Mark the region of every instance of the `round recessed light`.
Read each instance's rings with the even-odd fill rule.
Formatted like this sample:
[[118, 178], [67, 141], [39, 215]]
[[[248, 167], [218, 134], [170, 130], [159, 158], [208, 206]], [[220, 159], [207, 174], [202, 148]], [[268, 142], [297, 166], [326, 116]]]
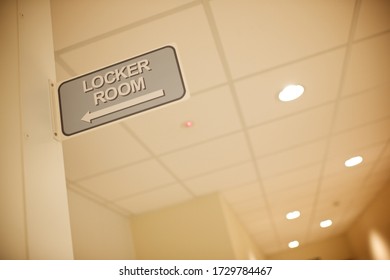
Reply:
[[279, 94], [279, 100], [285, 102], [293, 101], [294, 100], [298, 98], [302, 95], [304, 91], [304, 87], [300, 85], [287, 85]]
[[332, 224], [332, 220], [328, 220], [330, 219], [322, 221], [320, 223], [320, 227], [322, 228], [326, 228], [331, 226]]
[[361, 163], [362, 163], [363, 159], [361, 156], [356, 156], [354, 157], [353, 157], [345, 161], [345, 166], [348, 167], [352, 167], [357, 165]]
[[299, 217], [300, 217], [300, 211], [293, 211], [291, 212], [290, 212], [286, 214], [286, 218], [289, 220], [295, 219]]
[[288, 247], [291, 248], [295, 248], [299, 246], [299, 242], [295, 240], [290, 242], [289, 241]]

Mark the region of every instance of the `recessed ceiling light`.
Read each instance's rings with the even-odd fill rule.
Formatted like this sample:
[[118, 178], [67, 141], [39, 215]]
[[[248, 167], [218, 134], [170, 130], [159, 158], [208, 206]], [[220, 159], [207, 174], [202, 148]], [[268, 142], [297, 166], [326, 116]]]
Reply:
[[291, 101], [296, 99], [300, 97], [303, 93], [304, 91], [304, 87], [300, 85], [287, 85], [279, 94], [279, 100], [285, 102]]
[[330, 219], [322, 221], [320, 223], [320, 227], [322, 228], [326, 228], [331, 226], [332, 224], [332, 220], [328, 220]]
[[345, 161], [345, 166], [348, 167], [352, 167], [357, 165], [361, 163], [362, 163], [363, 159], [361, 156], [356, 156], [354, 157], [353, 157]]
[[289, 221], [290, 220], [298, 218], [300, 216], [300, 212], [298, 211], [293, 211], [288, 213], [287, 212], [286, 217]]
[[299, 246], [299, 242], [295, 240], [290, 242], [289, 241], [288, 247], [291, 248], [295, 248]]

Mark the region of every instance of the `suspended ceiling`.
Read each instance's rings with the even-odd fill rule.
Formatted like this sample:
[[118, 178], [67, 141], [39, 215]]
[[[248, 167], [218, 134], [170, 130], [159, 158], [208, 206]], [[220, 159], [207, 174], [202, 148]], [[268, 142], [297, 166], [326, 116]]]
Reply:
[[[303, 245], [343, 233], [383, 188], [389, 187], [390, 171], [390, 2], [385, 0], [318, 0], [275, 1], [233, 0], [192, 1], [188, 0], [76, 1], [51, 0], [57, 78], [58, 82], [172, 43], [176, 45], [191, 98], [63, 141], [68, 187], [124, 215], [136, 215], [218, 192], [223, 196], [263, 253], [270, 254], [287, 249], [290, 241], [297, 240]], [[301, 84], [306, 89], [302, 97], [291, 102], [278, 101], [278, 94], [287, 84]], [[363, 156], [363, 164], [347, 169], [344, 160], [357, 155]], [[300, 210], [301, 216], [295, 220], [286, 220], [286, 212]], [[321, 229], [319, 222], [331, 218], [333, 226]], [[190, 128], [184, 124], [188, 121], [194, 123]]]

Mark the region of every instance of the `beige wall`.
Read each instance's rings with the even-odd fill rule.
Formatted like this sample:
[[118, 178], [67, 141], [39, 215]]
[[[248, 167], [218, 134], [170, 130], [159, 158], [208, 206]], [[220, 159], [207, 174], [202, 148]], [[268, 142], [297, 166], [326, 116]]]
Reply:
[[352, 258], [352, 253], [350, 249], [348, 240], [345, 235], [341, 235], [331, 238], [329, 238], [323, 241], [317, 242], [296, 248], [286, 250], [282, 252], [268, 256], [268, 259], [277, 260], [306, 260], [310, 259], [333, 260], [343, 260]]
[[0, 91], [1, 100], [0, 105], [0, 148], [1, 146], [0, 166], [0, 259], [27, 259], [27, 251], [25, 221], [23, 191], [23, 177], [21, 143], [21, 129], [19, 83], [18, 37], [17, 22], [18, 13], [16, 1], [10, 0], [5, 1], [0, 1], [0, 36], [1, 40], [0, 65], [0, 76], [2, 88]]
[[215, 195], [211, 195], [191, 200], [191, 201], [152, 212], [135, 216], [132, 219], [132, 226], [137, 259], [235, 259], [234, 251], [232, 247], [219, 196]]
[[73, 256], [62, 154], [62, 145], [54, 140], [50, 116], [48, 79], [55, 80], [54, 59], [49, 0], [30, 1], [26, 0], [1, 0], [0, 13], [1, 59], [0, 74], [1, 80], [0, 125], [1, 133], [0, 142], [1, 150], [0, 171], [0, 259], [72, 259]]
[[129, 219], [109, 209], [104, 206], [90, 200], [68, 188], [68, 195], [73, 247], [74, 255], [75, 259], [90, 259], [94, 260], [101, 259], [134, 259], [135, 257]]
[[378, 195], [365, 211], [362, 216], [357, 219], [357, 220], [348, 231], [347, 235], [354, 253], [355, 259], [390, 259], [390, 220], [389, 216], [390, 210], [390, 186], [381, 191]]
[[242, 225], [235, 214], [226, 203], [222, 197], [221, 199], [223, 208], [225, 216], [225, 220], [228, 228], [228, 232], [232, 246], [234, 251], [235, 259], [240, 260], [244, 260], [265, 259], [265, 257], [260, 250], [253, 240]]

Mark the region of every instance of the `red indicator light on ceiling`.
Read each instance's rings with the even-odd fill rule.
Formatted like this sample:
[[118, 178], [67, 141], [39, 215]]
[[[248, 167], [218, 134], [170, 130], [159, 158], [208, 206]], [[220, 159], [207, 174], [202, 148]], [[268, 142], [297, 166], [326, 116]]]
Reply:
[[184, 123], [185, 127], [189, 128], [193, 126], [193, 122], [191, 121], [187, 121]]

